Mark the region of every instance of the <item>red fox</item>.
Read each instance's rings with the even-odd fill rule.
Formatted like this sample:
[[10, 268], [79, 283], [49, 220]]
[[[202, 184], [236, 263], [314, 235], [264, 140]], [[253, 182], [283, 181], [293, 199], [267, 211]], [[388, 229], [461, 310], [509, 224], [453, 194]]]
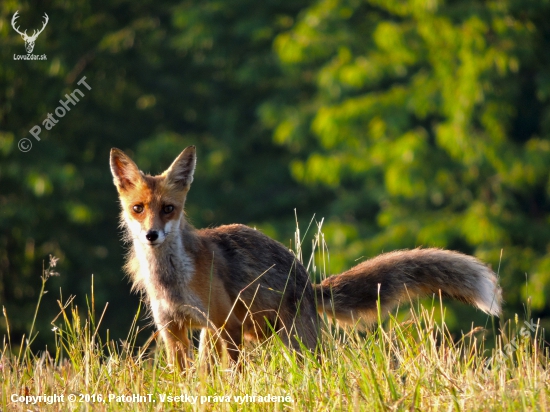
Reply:
[[[473, 257], [456, 252], [430, 248], [387, 253], [361, 263], [341, 274], [329, 277], [319, 284], [312, 284], [304, 267], [290, 250], [259, 231], [243, 225], [235, 224], [209, 229], [196, 230], [185, 218], [184, 206], [193, 178], [196, 162], [195, 146], [188, 146], [165, 172], [157, 176], [145, 175], [133, 161], [119, 149], [113, 148], [110, 155], [110, 165], [122, 208], [121, 219], [126, 241], [132, 244], [125, 268], [132, 280], [134, 289], [142, 291], [148, 300], [154, 321], [165, 344], [169, 362], [183, 369], [189, 365], [190, 348], [188, 329], [201, 329], [218, 334], [232, 359], [237, 362], [243, 340], [263, 340], [275, 331], [289, 348], [300, 350], [301, 345], [313, 351], [318, 343], [320, 323], [319, 315], [324, 313], [340, 322], [354, 322], [361, 318], [369, 322], [376, 322], [378, 299], [385, 314], [402, 299], [441, 292], [445, 296], [469, 303], [492, 315], [500, 314], [501, 294], [495, 274], [485, 265]], [[217, 345], [216, 350], [223, 350], [223, 345]]]

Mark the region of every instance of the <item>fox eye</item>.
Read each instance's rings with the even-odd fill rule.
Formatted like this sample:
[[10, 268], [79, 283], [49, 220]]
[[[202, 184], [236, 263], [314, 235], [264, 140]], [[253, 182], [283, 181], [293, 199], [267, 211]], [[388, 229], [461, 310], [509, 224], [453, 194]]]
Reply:
[[133, 207], [133, 211], [136, 213], [142, 213], [144, 208], [143, 209], [143, 205], [134, 205]]
[[163, 207], [163, 211], [165, 214], [169, 214], [169, 213], [173, 212], [174, 208], [175, 207], [171, 205], [167, 205]]

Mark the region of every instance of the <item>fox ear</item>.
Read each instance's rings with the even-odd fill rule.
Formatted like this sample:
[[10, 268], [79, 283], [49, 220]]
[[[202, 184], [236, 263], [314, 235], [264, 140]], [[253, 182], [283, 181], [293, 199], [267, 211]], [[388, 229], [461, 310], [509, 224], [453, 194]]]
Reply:
[[119, 190], [127, 190], [135, 186], [138, 181], [141, 180], [141, 173], [135, 163], [123, 152], [120, 149], [112, 148], [110, 154], [110, 167], [114, 179], [114, 183]]
[[167, 181], [181, 188], [189, 188], [192, 182], [196, 163], [196, 151], [195, 146], [189, 146], [176, 158], [172, 164], [162, 175], [166, 176]]

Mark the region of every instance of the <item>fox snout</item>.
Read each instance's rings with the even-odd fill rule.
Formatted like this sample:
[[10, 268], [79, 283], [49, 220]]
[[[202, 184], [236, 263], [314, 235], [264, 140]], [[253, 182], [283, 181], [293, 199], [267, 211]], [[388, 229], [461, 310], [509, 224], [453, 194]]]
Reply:
[[170, 208], [166, 207], [162, 208], [170, 213], [161, 211], [153, 214], [152, 210], [155, 210], [154, 204], [147, 204], [143, 207], [126, 207], [126, 211], [122, 215], [131, 236], [134, 240], [138, 240], [142, 244], [154, 247], [159, 246], [164, 243], [169, 236], [171, 232], [179, 230], [183, 216], [182, 209], [170, 206]]
[[150, 242], [155, 242], [158, 238], [159, 236], [157, 231], [150, 230], [152, 231], [148, 231], [145, 237]]
[[181, 209], [177, 211], [173, 210], [168, 214], [161, 212], [157, 214], [146, 212], [151, 209], [147, 206], [142, 212], [136, 215], [135, 212], [133, 214], [129, 213], [123, 214], [133, 238], [139, 240], [140, 243], [153, 247], [159, 246], [167, 240], [172, 232], [177, 232], [180, 228], [181, 221], [183, 217]]
[[149, 244], [151, 246], [158, 246], [163, 243], [166, 238], [165, 233], [163, 230], [150, 230], [146, 232], [144, 236], [145, 240], [144, 244], [145, 243]]
[[161, 245], [166, 239], [173, 225], [170, 221], [167, 225], [148, 225], [131, 217], [126, 215], [124, 218], [132, 238], [147, 246], [156, 247]]

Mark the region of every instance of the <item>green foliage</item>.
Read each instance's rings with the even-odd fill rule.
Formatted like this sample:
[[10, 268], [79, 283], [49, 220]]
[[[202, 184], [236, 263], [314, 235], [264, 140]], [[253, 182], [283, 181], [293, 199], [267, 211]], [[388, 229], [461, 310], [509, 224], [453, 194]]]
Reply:
[[[123, 0], [97, 5], [82, 0], [41, 2], [8, 0], [0, 3], [0, 242], [0, 302], [11, 314], [13, 339], [18, 340], [30, 327], [34, 308], [30, 302], [41, 294], [35, 278], [48, 254], [60, 257], [62, 277], [51, 280], [50, 292], [62, 287], [64, 296], [76, 295], [80, 305], [94, 273], [97, 302], [108, 302], [115, 316], [107, 316], [103, 323], [116, 334], [131, 322], [138, 298], [131, 295], [121, 270], [124, 249], [118, 237], [118, 205], [108, 166], [108, 150], [115, 145], [133, 155], [144, 172], [160, 173], [187, 144], [198, 146], [198, 168], [187, 206], [189, 219], [198, 227], [238, 222], [254, 225], [288, 245], [293, 233], [295, 208], [302, 220], [324, 218], [331, 259], [327, 272], [335, 273], [362, 258], [398, 248], [441, 246], [472, 253], [500, 269], [505, 300], [512, 311], [521, 311], [521, 301], [530, 294], [540, 314], [547, 312], [550, 293], [550, 183], [549, 179], [550, 149], [550, 73], [547, 52], [550, 33], [546, 20], [550, 7], [547, 1], [450, 2], [327, 0], [305, 2], [233, 0], [169, 2]], [[84, 75], [92, 88], [50, 131], [43, 131], [39, 142], [28, 131], [53, 111]], [[39, 27], [44, 11], [51, 20], [37, 40], [34, 53], [47, 55], [47, 61], [14, 61], [13, 54], [25, 54], [22, 38], [11, 28], [10, 20], [17, 9], [22, 27]], [[48, 322], [57, 313], [54, 293], [45, 294], [37, 323]], [[21, 138], [30, 138], [34, 149], [23, 154], [16, 147]], [[52, 342], [54, 333], [41, 332], [36, 342]], [[0, 331], [7, 329], [0, 319]]]
[[330, 205], [332, 215], [339, 216], [347, 225], [357, 228], [342, 246], [332, 250], [333, 255], [352, 247], [374, 255], [383, 250], [421, 246], [438, 246], [465, 250], [501, 268], [507, 303], [518, 304], [521, 294], [508, 292], [519, 288], [529, 274], [523, 297], [532, 294], [534, 307], [542, 309], [550, 292], [549, 256], [550, 192], [550, 112], [548, 104], [548, 60], [543, 57], [549, 31], [541, 16], [549, 11], [548, 2], [449, 2], [320, 0], [307, 7], [291, 30], [277, 36], [274, 45], [288, 76], [310, 93], [297, 93], [283, 104], [264, 103], [263, 121], [274, 128], [274, 140], [302, 155], [290, 165], [294, 178], [308, 186], [322, 185], [337, 194]]

